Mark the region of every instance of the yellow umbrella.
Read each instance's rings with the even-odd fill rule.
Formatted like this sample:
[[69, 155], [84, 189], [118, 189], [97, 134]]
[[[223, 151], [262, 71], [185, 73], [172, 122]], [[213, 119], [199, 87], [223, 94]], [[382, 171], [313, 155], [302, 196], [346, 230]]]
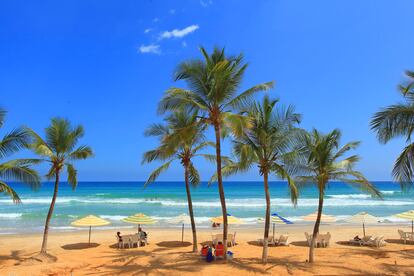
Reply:
[[414, 233], [414, 210], [410, 210], [408, 211], [394, 215], [396, 217], [404, 219], [411, 220], [412, 224], [412, 236]]
[[88, 216], [82, 218], [71, 223], [72, 226], [81, 227], [89, 227], [89, 240], [88, 244], [90, 245], [91, 231], [91, 227], [94, 226], [103, 226], [108, 225], [111, 223], [110, 222], [106, 220], [96, 216], [92, 215], [88, 215]]
[[[227, 218], [228, 224], [242, 224], [243, 222], [242, 220], [229, 214], [227, 214]], [[209, 219], [214, 223], [218, 223], [222, 224], [223, 222], [223, 216], [220, 216]]]
[[[272, 213], [270, 217], [270, 222], [273, 223], [273, 239], [275, 235], [275, 224], [292, 224], [294, 223], [290, 221], [281, 216], [276, 213]], [[258, 218], [258, 222], [261, 223], [265, 222], [265, 219], [263, 218]]]
[[368, 223], [376, 223], [378, 222], [378, 218], [366, 212], [360, 212], [347, 219], [348, 222], [358, 223], [362, 223], [363, 229], [363, 233], [364, 237], [366, 236], [365, 231], [365, 224]]
[[152, 224], [156, 223], [156, 220], [155, 220], [149, 216], [146, 215], [142, 213], [139, 213], [132, 216], [127, 217], [121, 220], [124, 222], [135, 224], [139, 225], [138, 226], [138, 230], [139, 232], [140, 225], [143, 224]]
[[[321, 222], [335, 222], [336, 220], [337, 219], [333, 216], [322, 214], [321, 215]], [[317, 212], [310, 214], [302, 217], [303, 220], [308, 221], [316, 221], [317, 217]]]

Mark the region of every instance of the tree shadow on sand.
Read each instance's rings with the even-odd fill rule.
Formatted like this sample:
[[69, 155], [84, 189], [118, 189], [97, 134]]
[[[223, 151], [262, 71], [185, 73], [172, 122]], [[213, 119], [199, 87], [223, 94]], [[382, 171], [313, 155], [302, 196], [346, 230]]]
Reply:
[[173, 241], [163, 241], [165, 242], [160, 242], [156, 244], [156, 245], [160, 247], [173, 248], [187, 247], [192, 245], [193, 244], [189, 242]]
[[61, 246], [62, 249], [69, 250], [81, 250], [86, 249], [95, 248], [101, 245], [97, 243], [75, 243], [73, 244], [68, 244]]
[[290, 243], [291, 245], [303, 247], [309, 247], [308, 242], [306, 241], [294, 241]]

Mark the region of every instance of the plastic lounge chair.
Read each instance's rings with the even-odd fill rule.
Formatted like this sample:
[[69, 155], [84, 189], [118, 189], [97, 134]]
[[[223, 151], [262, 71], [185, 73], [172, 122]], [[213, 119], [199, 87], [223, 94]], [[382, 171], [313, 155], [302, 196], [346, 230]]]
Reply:
[[406, 233], [402, 230], [398, 229], [398, 232], [400, 236], [400, 239], [404, 241], [404, 244], [406, 244], [408, 237]]
[[[269, 237], [268, 240], [268, 246], [276, 245], [277, 243], [274, 239], [273, 237]], [[258, 243], [261, 245], [265, 244], [264, 243], [264, 239], [258, 239]]]
[[288, 245], [288, 235], [280, 235], [280, 236], [276, 244], [279, 245], [289, 246]]
[[212, 243], [215, 247], [218, 243], [219, 242], [223, 242], [223, 234], [217, 234], [214, 236], [213, 237]]
[[307, 233], [309, 232], [306, 232], [304, 233], [309, 247], [310, 245], [311, 247], [312, 237], [312, 236]]
[[202, 247], [200, 254], [201, 259], [206, 259], [208, 252], [209, 247], [207, 246], [203, 246], [205, 247]]
[[235, 239], [236, 235], [236, 232], [234, 232], [231, 242], [233, 247], [234, 246], [236, 245]]
[[374, 246], [378, 248], [386, 245], [386, 242], [384, 240], [384, 236], [380, 236], [373, 239], [370, 239], [366, 244], [370, 246]]
[[224, 245], [222, 244], [217, 244], [215, 250], [215, 254], [216, 258], [224, 258]]

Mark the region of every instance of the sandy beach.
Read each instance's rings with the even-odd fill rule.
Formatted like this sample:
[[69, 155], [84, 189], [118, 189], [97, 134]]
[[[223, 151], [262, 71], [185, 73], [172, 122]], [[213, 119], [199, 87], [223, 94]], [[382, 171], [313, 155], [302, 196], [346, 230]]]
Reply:
[[[265, 265], [261, 264], [262, 247], [258, 246], [256, 240], [262, 236], [262, 228], [233, 228], [237, 233], [236, 241], [237, 245], [231, 249], [235, 255], [234, 259], [224, 263], [220, 260], [208, 263], [200, 259], [198, 255], [191, 253], [191, 232], [187, 228], [184, 244], [180, 242], [181, 233], [179, 228], [158, 229], [154, 228], [147, 228], [149, 235], [149, 245], [141, 248], [117, 249], [115, 245], [115, 231], [93, 229], [92, 235], [92, 247], [87, 246], [88, 231], [57, 233], [51, 233], [49, 240], [49, 253], [57, 257], [57, 262], [41, 263], [29, 258], [36, 254], [41, 244], [41, 234], [17, 235], [1, 235], [0, 240], [0, 275], [156, 275], [255, 275], [259, 274], [280, 275], [414, 275], [414, 245], [404, 245], [398, 239], [397, 226], [390, 225], [367, 227], [367, 235], [385, 235], [387, 243], [386, 247], [378, 248], [352, 246], [342, 243], [357, 234], [361, 235], [362, 230], [359, 226], [325, 225], [321, 226], [321, 233], [329, 231], [333, 239], [329, 248], [316, 248], [316, 262], [312, 265], [306, 262], [308, 254], [304, 235], [304, 231], [311, 231], [311, 225], [296, 225], [288, 227], [279, 227], [276, 234], [289, 233], [290, 246], [270, 247], [269, 252], [269, 263]], [[199, 229], [198, 238], [200, 243], [210, 241], [212, 231], [208, 229]], [[134, 228], [123, 230], [123, 234], [133, 233]]]

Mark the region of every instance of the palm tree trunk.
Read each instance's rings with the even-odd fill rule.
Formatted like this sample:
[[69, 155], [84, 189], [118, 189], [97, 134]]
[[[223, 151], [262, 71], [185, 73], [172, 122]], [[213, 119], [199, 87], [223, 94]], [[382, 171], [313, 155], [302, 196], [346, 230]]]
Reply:
[[320, 191], [319, 194], [319, 201], [317, 217], [314, 227], [311, 244], [310, 246], [309, 255], [309, 262], [312, 263], [314, 262], [314, 254], [315, 240], [319, 232], [319, 229], [322, 211], [323, 205], [323, 198], [324, 196], [323, 191]]
[[262, 261], [265, 265], [267, 263], [268, 249], [268, 242], [270, 223], [270, 214], [271, 206], [269, 189], [268, 182], [268, 173], [264, 171], [264, 186], [266, 201], [266, 205], [265, 224], [264, 237], [263, 244], [263, 248]]
[[50, 221], [52, 216], [56, 200], [58, 192], [59, 178], [59, 171], [57, 171], [56, 174], [55, 180], [54, 191], [52, 199], [49, 210], [47, 216], [45, 224], [44, 232], [43, 236], [43, 240], [41, 249], [40, 253], [42, 254], [46, 254], [47, 252], [47, 246], [49, 227]]
[[193, 252], [197, 252], [197, 244], [196, 227], [194, 217], [192, 201], [190, 190], [189, 180], [189, 176], [188, 165], [185, 165], [185, 180], [187, 197], [188, 203], [189, 213], [191, 221], [192, 232], [193, 238]]
[[227, 240], [228, 228], [227, 213], [225, 197], [223, 184], [222, 181], [222, 174], [221, 151], [221, 141], [220, 126], [217, 122], [214, 126], [215, 131], [216, 145], [216, 153], [217, 173], [217, 177], [220, 199], [222, 208], [223, 224], [223, 231], [224, 255], [224, 260], [227, 260]]

